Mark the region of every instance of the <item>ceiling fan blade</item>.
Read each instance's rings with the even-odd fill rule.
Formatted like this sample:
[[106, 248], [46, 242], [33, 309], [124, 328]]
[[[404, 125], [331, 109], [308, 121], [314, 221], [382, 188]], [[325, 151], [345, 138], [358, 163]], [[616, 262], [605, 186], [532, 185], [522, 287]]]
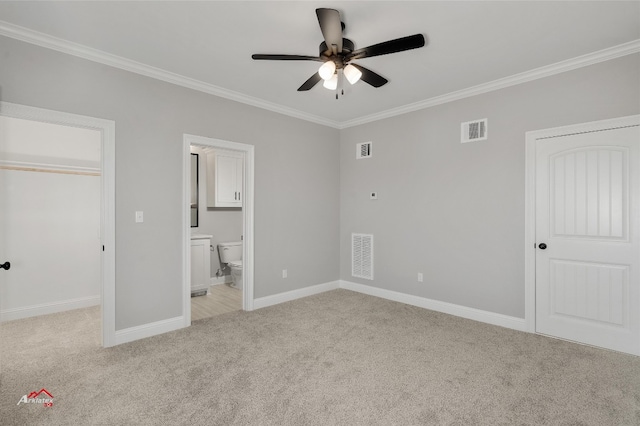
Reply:
[[363, 81], [377, 88], [382, 86], [388, 82], [388, 80], [376, 73], [366, 68], [356, 64], [350, 64], [359, 70], [362, 74], [360, 78]]
[[421, 33], [388, 41], [355, 50], [350, 54], [346, 56], [345, 60], [347, 61], [355, 59], [359, 59], [376, 56], [405, 51], [422, 47], [425, 45], [425, 38]]
[[307, 91], [314, 87], [318, 82], [322, 80], [322, 79], [319, 74], [317, 72], [313, 75], [298, 88], [297, 91]]
[[319, 8], [316, 9], [316, 13], [320, 27], [328, 49], [332, 49], [333, 44], [336, 46], [337, 51], [331, 53], [338, 53], [342, 52], [342, 25], [340, 15], [338, 11], [334, 9]]
[[319, 57], [298, 55], [274, 54], [253, 54], [251, 59], [258, 60], [307, 60], [324, 62], [326, 60]]

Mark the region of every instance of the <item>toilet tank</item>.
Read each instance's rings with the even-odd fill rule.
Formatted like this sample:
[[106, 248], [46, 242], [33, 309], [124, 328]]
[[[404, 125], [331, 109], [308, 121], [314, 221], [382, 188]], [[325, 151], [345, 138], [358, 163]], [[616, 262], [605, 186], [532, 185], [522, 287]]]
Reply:
[[227, 242], [219, 243], [218, 246], [220, 257], [222, 263], [228, 263], [232, 261], [241, 260], [242, 258], [242, 241], [236, 242]]

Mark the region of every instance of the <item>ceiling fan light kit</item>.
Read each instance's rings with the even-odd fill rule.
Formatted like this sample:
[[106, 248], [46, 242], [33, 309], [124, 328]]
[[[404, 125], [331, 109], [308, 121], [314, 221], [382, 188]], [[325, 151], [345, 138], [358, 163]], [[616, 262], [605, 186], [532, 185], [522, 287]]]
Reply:
[[376, 73], [351, 61], [419, 48], [425, 46], [425, 38], [421, 33], [380, 43], [356, 50], [353, 42], [343, 37], [344, 25], [337, 10], [333, 9], [318, 8], [316, 13], [324, 41], [320, 44], [318, 57], [297, 55], [279, 54], [255, 54], [251, 56], [255, 60], [287, 60], [318, 61], [323, 62], [318, 71], [299, 87], [297, 91], [308, 91], [323, 79], [323, 86], [330, 90], [337, 90], [343, 76], [352, 85], [361, 80], [375, 88], [383, 86], [388, 80]]
[[318, 71], [319, 74], [322, 79], [326, 81], [333, 77], [335, 74], [336, 69], [336, 65], [333, 61], [329, 60], [329, 61], [324, 62], [320, 67]]
[[346, 78], [349, 82], [352, 85], [359, 81], [362, 75], [362, 72], [356, 68], [356, 67], [351, 64], [349, 64], [344, 68], [343, 72]]
[[323, 88], [324, 87], [330, 90], [335, 90], [337, 89], [338, 81], [338, 76], [337, 74], [333, 74], [329, 79], [325, 79], [323, 84]]

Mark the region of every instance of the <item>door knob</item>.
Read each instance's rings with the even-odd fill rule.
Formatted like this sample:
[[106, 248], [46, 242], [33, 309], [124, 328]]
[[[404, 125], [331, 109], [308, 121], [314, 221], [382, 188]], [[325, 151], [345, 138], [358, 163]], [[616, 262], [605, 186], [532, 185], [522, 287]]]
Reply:
[[6, 262], [2, 264], [0, 264], [0, 269], [2, 269], [9, 270], [11, 265], [10, 266], [10, 262], [6, 261], [8, 262]]
[[544, 243], [539, 244], [538, 246], [541, 250], [545, 250], [547, 247], [548, 246]]

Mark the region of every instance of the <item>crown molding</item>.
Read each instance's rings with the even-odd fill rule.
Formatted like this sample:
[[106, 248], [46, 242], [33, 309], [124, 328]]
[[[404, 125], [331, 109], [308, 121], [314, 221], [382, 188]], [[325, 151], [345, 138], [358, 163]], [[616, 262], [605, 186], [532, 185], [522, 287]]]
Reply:
[[354, 119], [341, 122], [307, 113], [187, 77], [135, 61], [19, 26], [0, 20], [0, 35], [15, 39], [85, 59], [209, 94], [263, 109], [337, 129], [344, 129], [451, 102], [528, 82], [632, 54], [640, 52], [640, 39], [629, 42], [559, 62], [479, 85]]
[[343, 129], [431, 107], [493, 91], [517, 85], [591, 65], [640, 52], [640, 39], [615, 46], [531, 70], [464, 89], [399, 107], [347, 121], [341, 122], [339, 128]]
[[64, 53], [145, 76], [245, 104], [318, 124], [335, 128], [339, 128], [339, 122], [314, 115], [217, 86], [115, 55], [77, 43], [72, 42], [0, 20], [0, 35]]

